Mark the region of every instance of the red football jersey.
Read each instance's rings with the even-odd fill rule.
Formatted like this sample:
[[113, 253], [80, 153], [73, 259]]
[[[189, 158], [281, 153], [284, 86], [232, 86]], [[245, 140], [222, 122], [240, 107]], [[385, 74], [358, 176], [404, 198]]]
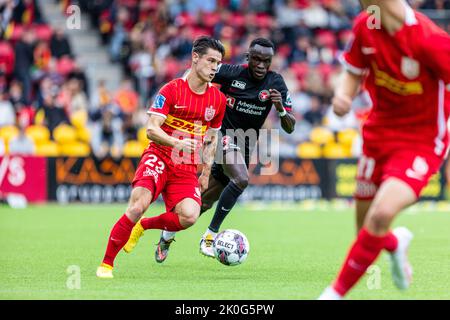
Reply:
[[[162, 87], [156, 96], [153, 103], [147, 112], [149, 114], [156, 114], [165, 118], [165, 121], [161, 127], [168, 135], [178, 138], [186, 138], [197, 139], [202, 142], [206, 132], [209, 128], [219, 130], [226, 110], [226, 97], [220, 90], [208, 83], [206, 92], [202, 94], [197, 94], [191, 90], [185, 76], [171, 81]], [[165, 157], [166, 160], [178, 166], [180, 170], [197, 171], [196, 165], [200, 163], [199, 153], [186, 155], [170, 147], [151, 142], [145, 152], [155, 150]], [[201, 148], [201, 143], [197, 145]]]
[[406, 19], [404, 26], [392, 36], [383, 28], [371, 28], [368, 14], [364, 12], [357, 17], [353, 30], [354, 35], [342, 57], [342, 61], [347, 70], [357, 75], [366, 75], [364, 84], [370, 94], [373, 104], [373, 108], [363, 126], [363, 138], [365, 142], [382, 144], [389, 143], [399, 144], [414, 143], [415, 147], [434, 152], [438, 156], [444, 156], [448, 145], [448, 134], [445, 126], [449, 115], [450, 103], [448, 90], [450, 81], [450, 37], [423, 14], [416, 12], [405, 3]]

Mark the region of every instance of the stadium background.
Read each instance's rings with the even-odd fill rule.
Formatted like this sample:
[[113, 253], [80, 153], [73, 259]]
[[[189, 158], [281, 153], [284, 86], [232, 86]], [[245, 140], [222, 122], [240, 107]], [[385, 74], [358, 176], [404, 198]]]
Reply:
[[[340, 122], [328, 111], [332, 90], [340, 69], [337, 59], [349, 35], [352, 19], [359, 10], [358, 1], [206, 0], [181, 1], [131, 0], [62, 1], [46, 0], [0, 0], [0, 197], [3, 202], [9, 193], [9, 205], [0, 202], [0, 299], [315, 299], [333, 278], [354, 236], [353, 206], [349, 200], [353, 191], [356, 159], [360, 149], [358, 129], [371, 105], [364, 92], [355, 100], [354, 113]], [[111, 227], [125, 209], [135, 165], [147, 141], [142, 127], [146, 119], [145, 106], [162, 84], [183, 72], [189, 61], [192, 39], [199, 34], [210, 34], [221, 39], [227, 49], [226, 62], [241, 63], [250, 40], [257, 36], [269, 37], [276, 43], [277, 51], [272, 67], [283, 75], [290, 90], [298, 123], [293, 135], [281, 134], [279, 172], [272, 176], [258, 176], [260, 167], [252, 167], [252, 184], [224, 223], [223, 228], [235, 228], [245, 233], [251, 244], [249, 259], [242, 266], [230, 268], [198, 255], [198, 239], [209, 223], [210, 212], [187, 231], [179, 233], [168, 260], [162, 266], [153, 262], [153, 254], [159, 231], [148, 231], [132, 255], [118, 254], [114, 282], [99, 281], [94, 274], [101, 259]], [[450, 205], [445, 193], [449, 190], [443, 171], [432, 180], [425, 194], [436, 201], [424, 201], [406, 210], [394, 223], [409, 227], [417, 235], [409, 254], [415, 270], [413, 287], [404, 294], [393, 287], [386, 257], [382, 257], [350, 295], [349, 299], [449, 299], [448, 249], [450, 245], [448, 233]], [[413, 1], [413, 3], [449, 31], [450, 1]], [[271, 114], [266, 127], [280, 128], [276, 114]], [[152, 215], [164, 212], [163, 204], [155, 204], [147, 214]], [[16, 194], [24, 194], [31, 204], [21, 211], [24, 204]], [[77, 9], [72, 4], [80, 6], [81, 20], [77, 20]]]

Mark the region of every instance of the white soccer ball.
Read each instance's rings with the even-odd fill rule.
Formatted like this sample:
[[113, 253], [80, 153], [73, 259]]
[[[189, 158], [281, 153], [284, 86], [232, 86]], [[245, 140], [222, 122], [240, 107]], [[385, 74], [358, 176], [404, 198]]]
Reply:
[[247, 258], [250, 248], [249, 242], [244, 234], [237, 230], [227, 229], [217, 234], [213, 243], [213, 249], [216, 259], [220, 261], [223, 265], [233, 266], [238, 265], [244, 262]]

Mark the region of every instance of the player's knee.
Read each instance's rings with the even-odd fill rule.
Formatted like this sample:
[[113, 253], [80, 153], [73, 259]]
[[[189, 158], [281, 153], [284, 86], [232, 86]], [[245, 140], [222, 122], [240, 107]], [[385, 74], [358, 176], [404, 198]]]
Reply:
[[145, 206], [139, 203], [134, 203], [129, 206], [127, 211], [129, 218], [135, 222], [141, 218], [145, 211]]
[[387, 205], [379, 205], [374, 208], [374, 209], [369, 216], [369, 221], [368, 221], [370, 228], [371, 229], [376, 232], [387, 232], [389, 228], [391, 222], [396, 212], [390, 207]]
[[248, 186], [249, 182], [249, 177], [245, 175], [241, 176], [239, 176], [233, 179], [233, 183], [240, 189], [243, 190]]
[[185, 228], [189, 228], [190, 226], [194, 225], [198, 218], [199, 214], [199, 212], [184, 212], [183, 214], [179, 216], [179, 220], [181, 225]]

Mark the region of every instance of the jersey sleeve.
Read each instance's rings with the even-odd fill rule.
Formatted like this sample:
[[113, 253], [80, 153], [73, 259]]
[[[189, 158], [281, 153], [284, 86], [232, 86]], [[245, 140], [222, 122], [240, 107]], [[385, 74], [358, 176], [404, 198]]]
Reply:
[[156, 114], [166, 118], [169, 113], [171, 108], [175, 103], [175, 82], [170, 82], [162, 87], [158, 93], [155, 97], [152, 104], [148, 109], [147, 114]]
[[276, 78], [275, 79], [275, 83], [274, 88], [280, 92], [282, 97], [282, 104], [286, 111], [291, 112], [292, 110], [292, 101], [290, 95], [290, 94], [284, 80], [281, 75], [277, 74]]
[[221, 98], [220, 101], [219, 111], [211, 121], [210, 124], [210, 129], [217, 130], [219, 130], [221, 127], [223, 119], [225, 114], [226, 108], [226, 98], [224, 94], [222, 92], [220, 95]]
[[365, 25], [365, 21], [364, 16], [360, 16], [360, 17], [356, 19], [352, 30], [352, 35], [344, 50], [344, 51], [340, 57], [340, 62], [348, 72], [358, 75], [363, 75], [367, 70], [369, 66], [367, 60], [362, 52], [362, 39], [363, 37], [362, 32]]
[[221, 85], [225, 85], [232, 81], [235, 77], [239, 75], [240, 71], [242, 70], [242, 66], [239, 65], [221, 64], [216, 72], [215, 76], [212, 81], [213, 82]]
[[429, 36], [424, 43], [422, 52], [425, 54], [424, 61], [437, 77], [445, 82], [446, 85], [450, 84], [450, 36], [444, 32], [440, 33], [435, 33]]

